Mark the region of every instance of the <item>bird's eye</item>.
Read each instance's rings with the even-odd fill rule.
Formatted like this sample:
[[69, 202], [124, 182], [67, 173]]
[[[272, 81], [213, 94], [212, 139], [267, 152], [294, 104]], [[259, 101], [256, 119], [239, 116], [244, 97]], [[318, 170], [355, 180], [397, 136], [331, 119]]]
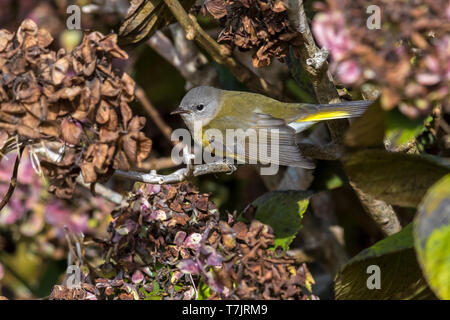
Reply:
[[204, 105], [202, 104], [198, 105], [196, 107], [197, 112], [198, 111], [203, 111], [204, 109]]

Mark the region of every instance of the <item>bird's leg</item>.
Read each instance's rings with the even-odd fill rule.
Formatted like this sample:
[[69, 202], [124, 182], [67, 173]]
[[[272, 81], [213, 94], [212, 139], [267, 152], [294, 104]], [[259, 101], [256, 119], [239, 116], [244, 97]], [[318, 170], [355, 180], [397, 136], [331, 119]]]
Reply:
[[237, 172], [237, 168], [236, 165], [232, 162], [234, 161], [228, 158], [225, 158], [223, 161], [228, 167], [230, 170], [231, 171], [225, 174], [230, 175], [232, 175], [236, 170]]
[[186, 177], [191, 175], [192, 174], [194, 170], [193, 159], [195, 159], [195, 154], [190, 153], [189, 151], [189, 147], [187, 145], [183, 147], [183, 155], [184, 161], [186, 165], [186, 170], [185, 175]]

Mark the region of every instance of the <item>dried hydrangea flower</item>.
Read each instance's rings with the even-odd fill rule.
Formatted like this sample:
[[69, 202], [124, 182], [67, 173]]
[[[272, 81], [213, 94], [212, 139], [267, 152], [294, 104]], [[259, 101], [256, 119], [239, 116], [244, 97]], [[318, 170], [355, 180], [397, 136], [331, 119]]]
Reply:
[[70, 53], [52, 51], [49, 47], [53, 40], [49, 32], [44, 29], [39, 29], [32, 20], [25, 20], [15, 34], [0, 29], [0, 131], [7, 134], [7, 138], [17, 134], [20, 141], [30, 144], [46, 141], [59, 144], [63, 151], [61, 162], [53, 163], [47, 159], [41, 159], [42, 168], [51, 181], [50, 191], [63, 198], [70, 198], [75, 188], [75, 179], [81, 173], [86, 183], [94, 183], [109, 176], [117, 169], [128, 170], [148, 157], [153, 143], [142, 131], [146, 122], [146, 118], [133, 116], [129, 103], [134, 100], [135, 83], [130, 76], [113, 69], [114, 59], [126, 60], [129, 56], [117, 44], [117, 35], [113, 34], [105, 36], [98, 32], [93, 32], [85, 36], [81, 44]]

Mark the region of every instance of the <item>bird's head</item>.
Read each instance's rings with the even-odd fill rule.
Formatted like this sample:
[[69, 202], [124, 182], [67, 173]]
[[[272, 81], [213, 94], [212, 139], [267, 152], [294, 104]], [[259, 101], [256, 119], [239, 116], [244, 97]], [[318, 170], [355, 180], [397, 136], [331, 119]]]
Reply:
[[170, 114], [180, 114], [186, 124], [191, 131], [195, 123], [196, 123], [202, 127], [208, 124], [217, 114], [220, 108], [220, 98], [222, 90], [206, 86], [201, 86], [192, 89], [185, 95], [180, 104], [178, 109]]

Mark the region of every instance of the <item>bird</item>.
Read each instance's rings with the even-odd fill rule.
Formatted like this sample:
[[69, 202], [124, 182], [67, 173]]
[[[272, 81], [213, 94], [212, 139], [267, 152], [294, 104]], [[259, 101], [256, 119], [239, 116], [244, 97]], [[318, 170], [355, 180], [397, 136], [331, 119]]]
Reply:
[[[299, 167], [307, 169], [315, 169], [314, 161], [303, 156], [296, 142], [296, 134], [308, 128], [319, 121], [349, 118], [361, 116], [372, 102], [368, 100], [350, 101], [332, 104], [288, 103], [276, 100], [258, 93], [224, 90], [208, 86], [199, 86], [188, 91], [181, 101], [178, 108], [170, 114], [181, 116], [196, 143], [201, 145], [211, 152], [220, 153], [227, 159], [236, 160], [243, 163], [271, 163], [286, 166]], [[229, 140], [227, 136], [228, 132], [235, 132], [236, 137]], [[256, 138], [252, 140], [249, 133], [256, 132]], [[261, 148], [267, 150], [261, 153]], [[214, 135], [207, 135], [211, 131]]]

